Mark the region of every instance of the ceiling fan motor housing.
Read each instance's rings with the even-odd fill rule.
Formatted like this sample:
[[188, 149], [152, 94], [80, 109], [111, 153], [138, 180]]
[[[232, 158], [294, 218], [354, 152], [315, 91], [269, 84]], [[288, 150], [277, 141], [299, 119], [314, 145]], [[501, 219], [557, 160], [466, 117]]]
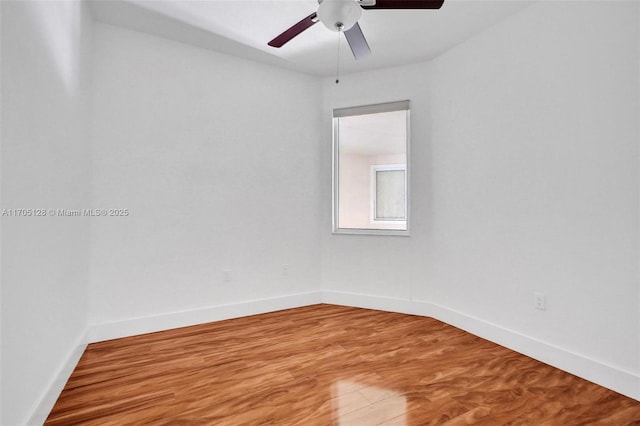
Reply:
[[362, 13], [362, 9], [357, 1], [353, 0], [323, 0], [320, 4], [317, 13], [318, 18], [323, 24], [327, 28], [332, 31], [346, 31], [353, 27], [360, 17]]

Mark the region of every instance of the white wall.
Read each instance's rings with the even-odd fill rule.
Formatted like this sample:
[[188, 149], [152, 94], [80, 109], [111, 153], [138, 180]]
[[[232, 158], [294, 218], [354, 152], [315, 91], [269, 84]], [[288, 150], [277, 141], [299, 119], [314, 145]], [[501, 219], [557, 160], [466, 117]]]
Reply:
[[[411, 238], [331, 235], [331, 215], [326, 210], [323, 222], [323, 285], [329, 290], [429, 302], [562, 349], [635, 376], [640, 376], [640, 313], [638, 275], [638, 232], [639, 48], [638, 3], [628, 2], [540, 2], [428, 63], [346, 76], [336, 86], [330, 78], [325, 81], [324, 129], [330, 129], [330, 109], [405, 99], [412, 101]], [[533, 309], [533, 291], [546, 292], [548, 304], [546, 312]], [[331, 181], [326, 178], [323, 191], [324, 205], [331, 205]], [[331, 153], [328, 147], [323, 152], [324, 171], [331, 169]]]
[[[130, 216], [95, 219], [92, 229], [91, 284], [91, 322], [98, 324], [317, 290], [320, 285], [318, 236], [320, 171], [319, 150], [321, 83], [315, 78], [103, 24], [96, 24], [95, 47], [96, 66], [93, 129], [93, 203], [96, 208], [127, 208]], [[224, 282], [222, 273], [231, 269], [230, 282]], [[282, 275], [282, 264], [288, 265], [287, 275]]]
[[343, 228], [366, 228], [370, 226], [371, 216], [371, 203], [370, 199], [371, 187], [370, 176], [371, 174], [369, 156], [353, 153], [341, 153], [340, 158], [339, 183], [340, 181], [339, 202], [340, 209], [339, 216], [339, 226]]
[[[88, 71], [90, 64], [91, 21], [84, 4], [72, 1], [54, 2], [17, 2], [1, 1], [2, 101], [1, 125], [2, 157], [2, 209], [73, 209], [89, 207], [90, 149], [88, 126]], [[2, 330], [1, 368], [2, 408], [0, 423], [7, 426], [26, 424], [34, 412], [34, 424], [43, 420], [54, 401], [45, 398], [59, 391], [64, 383], [55, 382], [62, 368], [73, 362], [81, 350], [86, 327], [89, 235], [89, 222], [83, 217], [2, 217], [2, 271], [1, 308]]]
[[[126, 208], [130, 216], [95, 218], [2, 218], [2, 425], [23, 424], [32, 412], [36, 421], [60, 383], [52, 382], [82, 348], [88, 302], [91, 325], [153, 317], [225, 304], [326, 289], [330, 291], [382, 296], [397, 300], [423, 300], [639, 376], [640, 370], [638, 157], [640, 84], [639, 7], [633, 3], [539, 3], [429, 63], [342, 77], [338, 86], [328, 79], [322, 88], [315, 78], [100, 24], [96, 25], [93, 113], [89, 116], [86, 73], [91, 24], [78, 2], [2, 2], [2, 208]], [[412, 237], [331, 236], [331, 108], [405, 99], [412, 100]], [[532, 291], [546, 292], [548, 311], [533, 310]], [[230, 282], [224, 283], [222, 269], [232, 269]]]

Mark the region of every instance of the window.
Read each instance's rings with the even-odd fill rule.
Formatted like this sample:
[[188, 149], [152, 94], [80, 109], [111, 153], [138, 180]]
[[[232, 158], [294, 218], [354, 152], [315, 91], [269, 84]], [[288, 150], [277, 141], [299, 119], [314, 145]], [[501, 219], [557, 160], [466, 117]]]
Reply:
[[336, 109], [333, 112], [333, 150], [334, 154], [333, 195], [333, 233], [409, 235], [409, 170], [408, 166], [409, 142], [409, 101]]
[[394, 223], [400, 226], [405, 225], [406, 219], [406, 164], [397, 164], [395, 165], [375, 165], [371, 166], [371, 219], [372, 223]]

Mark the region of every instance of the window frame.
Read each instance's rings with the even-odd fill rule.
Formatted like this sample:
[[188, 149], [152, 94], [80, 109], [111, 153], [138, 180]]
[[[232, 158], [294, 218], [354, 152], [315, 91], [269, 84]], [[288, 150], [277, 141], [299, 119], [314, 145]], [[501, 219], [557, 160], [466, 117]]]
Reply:
[[[333, 109], [332, 122], [332, 234], [337, 235], [343, 234], [352, 235], [375, 235], [398, 236], [410, 236], [411, 212], [411, 200], [410, 169], [411, 157], [410, 153], [411, 137], [410, 114], [411, 110], [409, 99], [400, 101], [389, 102], [359, 106]], [[339, 159], [340, 155], [339, 148], [339, 130], [338, 119], [342, 117], [399, 111], [406, 110], [406, 140], [405, 185], [406, 199], [405, 203], [406, 213], [406, 229], [382, 229], [360, 228], [339, 228], [339, 176], [340, 168]]]
[[[378, 164], [370, 166], [370, 222], [373, 224], [379, 224], [396, 225], [404, 221], [406, 228], [407, 214], [408, 211], [407, 206], [408, 195], [407, 190], [407, 169], [406, 164]], [[377, 173], [386, 171], [400, 171], [404, 172], [404, 218], [400, 219], [377, 219], [377, 202], [378, 201], [377, 194]]]

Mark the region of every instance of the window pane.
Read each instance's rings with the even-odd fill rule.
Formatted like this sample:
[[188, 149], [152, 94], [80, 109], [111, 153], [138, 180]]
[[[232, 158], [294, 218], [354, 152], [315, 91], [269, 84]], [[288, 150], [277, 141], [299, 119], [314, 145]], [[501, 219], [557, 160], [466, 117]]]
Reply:
[[376, 211], [375, 220], [405, 220], [405, 174], [404, 170], [390, 170], [386, 171], [376, 171]]
[[359, 233], [374, 229], [375, 233], [396, 233], [408, 230], [408, 168], [408, 101], [339, 109], [334, 111], [334, 232], [349, 232], [353, 230]]

